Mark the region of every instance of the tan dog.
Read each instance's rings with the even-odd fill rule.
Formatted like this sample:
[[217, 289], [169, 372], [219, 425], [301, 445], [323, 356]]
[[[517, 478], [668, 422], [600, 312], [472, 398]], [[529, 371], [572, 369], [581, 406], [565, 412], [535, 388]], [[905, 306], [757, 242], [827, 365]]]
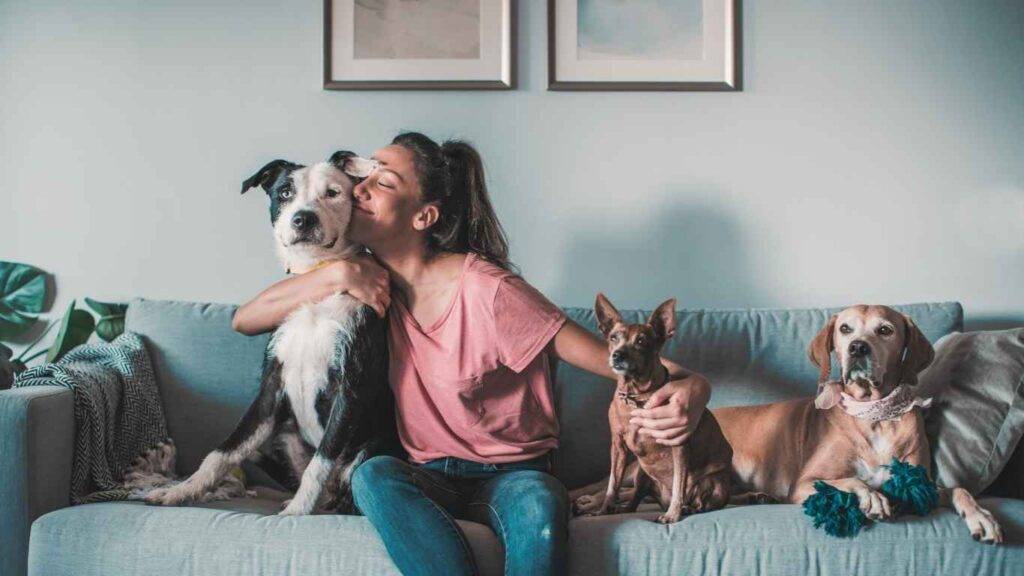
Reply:
[[667, 370], [660, 361], [660, 353], [665, 341], [675, 333], [675, 299], [666, 301], [655, 310], [646, 324], [625, 324], [617, 310], [602, 294], [598, 294], [595, 309], [600, 329], [608, 342], [610, 366], [618, 376], [617, 390], [609, 408], [609, 422], [611, 430], [611, 474], [603, 500], [592, 498], [576, 502], [577, 513], [600, 515], [614, 513], [629, 454], [635, 455], [639, 464], [632, 473], [634, 490], [623, 511], [633, 512], [646, 495], [652, 494], [667, 511], [658, 518], [659, 523], [675, 523], [685, 515], [722, 508], [728, 503], [730, 488], [729, 464], [732, 453], [714, 417], [706, 409], [697, 428], [682, 446], [664, 446], [649, 437], [640, 437], [638, 426], [630, 424], [632, 410], [643, 406], [653, 393], [667, 382]]
[[[884, 466], [895, 458], [930, 470], [930, 451], [918, 402], [866, 402], [904, 397], [908, 386], [916, 386], [918, 373], [929, 364], [935, 355], [931, 345], [910, 318], [884, 306], [856, 305], [836, 314], [810, 343], [809, 358], [821, 369], [818, 396], [758, 406], [723, 408], [713, 411], [732, 447], [734, 479], [738, 489], [763, 494], [768, 499], [799, 504], [815, 492], [814, 482], [820, 479], [841, 490], [857, 494], [862, 512], [871, 519], [882, 520], [892, 517], [890, 502], [879, 490], [890, 474]], [[961, 487], [939, 488], [939, 505], [953, 508], [965, 521], [973, 538], [984, 542], [1002, 543], [1002, 534], [998, 521]], [[836, 352], [841, 368], [840, 381], [831, 381], [831, 353]]]

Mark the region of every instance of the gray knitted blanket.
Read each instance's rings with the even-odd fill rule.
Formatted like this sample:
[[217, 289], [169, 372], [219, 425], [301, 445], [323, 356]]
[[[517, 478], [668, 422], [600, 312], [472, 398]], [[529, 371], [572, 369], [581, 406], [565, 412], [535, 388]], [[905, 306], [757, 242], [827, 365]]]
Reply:
[[[74, 394], [75, 437], [70, 496], [72, 504], [142, 498], [148, 490], [174, 482], [175, 449], [169, 435], [152, 365], [141, 337], [134, 332], [125, 332], [111, 343], [101, 342], [82, 345], [71, 350], [57, 362], [30, 368], [17, 377], [14, 387], [53, 385], [69, 388]], [[218, 487], [219, 496], [223, 498], [246, 494], [239, 478], [230, 475], [225, 486]]]

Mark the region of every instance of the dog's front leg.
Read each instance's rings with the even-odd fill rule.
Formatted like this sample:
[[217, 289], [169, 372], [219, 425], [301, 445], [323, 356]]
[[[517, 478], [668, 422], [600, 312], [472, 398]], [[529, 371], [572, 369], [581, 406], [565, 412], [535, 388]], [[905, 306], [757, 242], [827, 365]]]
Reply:
[[348, 392], [344, 388], [334, 400], [322, 440], [309, 464], [304, 471], [298, 491], [279, 515], [305, 515], [313, 512], [333, 468], [340, 463], [345, 467], [341, 472], [339, 486], [339, 497], [344, 503], [350, 490], [349, 483], [352, 470], [361, 462], [358, 447], [365, 443], [367, 434], [353, 410], [354, 398], [344, 397]]
[[[853, 493], [858, 497], [860, 510], [869, 518], [873, 520], [885, 520], [892, 517], [892, 512], [890, 504], [886, 496], [879, 491], [873, 489], [860, 479], [855, 477], [833, 480], [823, 480], [828, 484], [840, 490]], [[798, 481], [790, 497], [790, 503], [801, 504], [810, 496], [815, 493], [814, 483], [820, 479], [812, 478], [806, 478]]]
[[980, 506], [968, 491], [960, 487], [956, 487], [951, 489], [939, 488], [939, 506], [953, 508], [956, 512], [966, 523], [973, 539], [987, 543], [1000, 544], [1004, 541], [999, 523], [988, 510]]
[[673, 472], [670, 501], [667, 511], [656, 519], [660, 523], [665, 524], [678, 522], [682, 516], [682, 504], [687, 491], [687, 461], [685, 452], [686, 448], [685, 446], [672, 447]]
[[275, 427], [275, 419], [278, 406], [277, 395], [279, 388], [281, 365], [276, 360], [268, 359], [260, 391], [255, 401], [249, 407], [230, 436], [215, 450], [207, 455], [196, 472], [183, 482], [151, 491], [146, 497], [147, 503], [162, 505], [177, 505], [199, 499], [203, 494], [211, 489], [235, 466], [254, 453], [271, 435]]
[[626, 497], [626, 502], [620, 511], [628, 513], [636, 512], [643, 499], [646, 495], [651, 484], [651, 479], [644, 471], [637, 460], [632, 476], [633, 480], [633, 492], [627, 494], [628, 490], [624, 490], [622, 495]]
[[[938, 506], [952, 509], [964, 520], [968, 527], [973, 539], [986, 543], [999, 544], [1003, 542], [1001, 527], [990, 511], [980, 506], [968, 491], [960, 487], [948, 488], [939, 488], [938, 489], [939, 500]], [[920, 448], [908, 455], [906, 459], [908, 463], [925, 467], [931, 478], [930, 453], [926, 439]], [[922, 431], [921, 437], [925, 438]]]
[[610, 452], [611, 460], [611, 472], [609, 478], [609, 482], [604, 495], [604, 500], [600, 508], [591, 515], [604, 515], [613, 512], [616, 506], [618, 499], [618, 492], [621, 485], [625, 470], [628, 451], [626, 446], [625, 439], [622, 434], [615, 434], [612, 439]]

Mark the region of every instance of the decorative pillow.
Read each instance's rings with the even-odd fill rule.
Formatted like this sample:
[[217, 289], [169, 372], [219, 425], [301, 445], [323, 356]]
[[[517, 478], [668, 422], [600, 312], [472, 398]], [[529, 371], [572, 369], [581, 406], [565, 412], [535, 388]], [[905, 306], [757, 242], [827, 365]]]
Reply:
[[925, 414], [925, 422], [932, 453], [932, 462], [936, 482], [945, 487], [960, 486], [978, 495], [995, 480], [1011, 457], [1024, 431], [1024, 328], [1008, 330], [948, 334], [937, 342], [935, 360], [919, 377], [918, 395], [934, 397], [934, 404]]

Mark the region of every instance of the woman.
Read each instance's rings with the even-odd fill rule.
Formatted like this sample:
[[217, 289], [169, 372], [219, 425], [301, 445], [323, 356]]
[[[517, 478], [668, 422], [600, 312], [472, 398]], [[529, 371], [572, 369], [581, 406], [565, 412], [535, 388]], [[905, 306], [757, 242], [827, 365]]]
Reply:
[[[559, 438], [548, 362], [559, 360], [612, 379], [605, 343], [569, 319], [560, 310], [511, 271], [505, 234], [490, 204], [480, 155], [468, 144], [452, 140], [440, 145], [420, 133], [405, 133], [374, 155], [381, 167], [355, 187], [350, 239], [367, 247], [374, 255], [334, 264], [277, 283], [236, 311], [234, 328], [248, 335], [274, 329], [299, 304], [346, 291], [389, 317], [390, 383], [395, 393], [399, 435], [411, 461], [385, 456], [372, 457], [353, 472], [352, 483], [356, 504], [375, 526], [396, 565], [405, 574], [475, 574], [476, 569], [469, 545], [453, 518], [460, 517], [488, 524], [504, 542], [507, 574], [563, 574], [566, 570], [568, 503], [564, 486], [550, 474], [550, 453]], [[706, 380], [665, 359], [672, 380], [634, 415], [644, 432], [667, 444], [679, 444], [695, 426], [710, 394]]]

